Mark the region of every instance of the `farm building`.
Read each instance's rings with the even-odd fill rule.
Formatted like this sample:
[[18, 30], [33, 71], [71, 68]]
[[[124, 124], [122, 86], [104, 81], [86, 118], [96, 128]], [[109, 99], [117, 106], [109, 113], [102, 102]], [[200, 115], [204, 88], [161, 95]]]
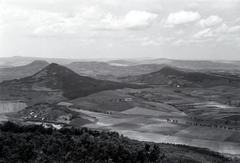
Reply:
[[66, 102], [65, 102], [62, 102], [58, 103], [58, 105], [67, 106], [72, 106], [74, 104]]
[[125, 98], [124, 101], [129, 102], [134, 100], [131, 98]]
[[72, 115], [70, 114], [66, 114], [68, 115], [63, 115], [58, 118], [60, 120], [69, 121], [72, 117]]

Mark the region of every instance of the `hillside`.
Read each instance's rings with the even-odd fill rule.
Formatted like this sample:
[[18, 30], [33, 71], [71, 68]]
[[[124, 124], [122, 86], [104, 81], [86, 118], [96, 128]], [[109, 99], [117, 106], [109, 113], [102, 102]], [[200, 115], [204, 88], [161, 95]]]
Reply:
[[221, 85], [222, 86], [234, 86], [239, 87], [240, 85], [240, 78], [236, 77], [228, 76], [224, 75], [224, 76], [205, 73], [194, 71], [180, 69], [173, 67], [166, 66], [161, 69], [161, 70], [148, 74], [138, 76], [122, 78], [124, 81], [133, 82], [138, 82], [148, 84], [157, 84], [155, 85], [161, 84], [165, 84], [185, 86], [200, 86], [204, 87]]
[[36, 60], [31, 63], [27, 65], [23, 66], [14, 67], [6, 68], [0, 68], [0, 82], [4, 81], [5, 80], [10, 80], [18, 78], [21, 78], [32, 75], [39, 71], [48, 65], [50, 64], [46, 61], [40, 60]]
[[114, 82], [99, 80], [94, 79], [89, 77], [81, 76], [69, 69], [63, 66], [53, 63], [52, 63], [37, 73], [31, 76], [19, 79], [9, 81], [5, 81], [0, 84], [0, 87], [5, 90], [12, 90], [35, 91], [39, 92], [43, 91], [48, 92], [61, 92], [64, 97], [68, 99], [72, 99], [84, 96], [101, 91], [106, 90], [118, 89], [127, 87], [134, 88], [139, 88], [142, 86], [135, 85], [125, 84]]
[[[0, 136], [0, 161], [9, 163], [18, 162], [52, 162], [56, 163], [71, 162], [82, 162], [89, 163], [96, 162], [103, 163], [101, 162], [132, 163], [140, 162], [145, 163], [153, 162], [151, 163], [182, 163], [180, 162], [189, 163], [211, 163], [215, 162], [222, 163], [234, 163], [234, 160], [226, 157], [218, 153], [206, 149], [186, 146], [143, 142], [132, 140], [126, 137], [121, 136], [116, 132], [102, 132], [89, 130], [85, 128], [77, 129], [70, 129], [64, 128], [59, 130], [55, 130], [51, 128], [45, 129], [43, 126], [37, 125], [19, 126], [11, 122], [7, 122], [0, 126], [1, 135]], [[240, 161], [235, 158], [235, 162]]]

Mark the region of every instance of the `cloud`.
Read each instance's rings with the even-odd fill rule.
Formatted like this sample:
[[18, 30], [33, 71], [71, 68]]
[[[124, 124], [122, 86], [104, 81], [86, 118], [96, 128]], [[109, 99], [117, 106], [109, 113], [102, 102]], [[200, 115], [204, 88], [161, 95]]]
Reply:
[[217, 35], [214, 33], [213, 32], [211, 29], [212, 28], [208, 28], [206, 29], [201, 31], [197, 33], [192, 37], [196, 39], [201, 39], [214, 37]]
[[[54, 17], [41, 20], [41, 25], [37, 26], [33, 32], [33, 34], [40, 36], [40, 35], [45, 36], [55, 36], [61, 34], [75, 34], [81, 28], [85, 21], [81, 16], [82, 15], [75, 15], [75, 17], [66, 17], [66, 15], [64, 14], [59, 14]], [[39, 16], [41, 17], [41, 15], [36, 15], [31, 19], [33, 19], [40, 20]]]
[[109, 0], [104, 0], [103, 3], [109, 5], [114, 6], [118, 6], [119, 5], [117, 1]]
[[157, 17], [157, 14], [155, 14], [143, 11], [137, 11], [133, 10], [129, 12], [122, 18], [118, 18], [109, 13], [105, 16], [105, 18], [100, 21], [101, 22], [96, 25], [92, 26], [93, 29], [109, 30], [122, 29], [138, 30], [142, 30], [147, 28], [151, 26], [154, 21]]
[[187, 4], [184, 8], [192, 10], [195, 10], [201, 7], [202, 6], [197, 3], [193, 2], [194, 3]]
[[202, 27], [203, 28], [216, 25], [222, 22], [224, 20], [216, 15], [212, 15], [210, 16], [206, 19], [203, 19], [199, 21], [196, 25]]
[[233, 22], [237, 23], [240, 23], [240, 17], [238, 18]]
[[134, 39], [137, 41], [144, 41], [142, 42], [147, 41], [150, 39], [147, 37], [141, 37]]
[[200, 19], [201, 17], [199, 13], [195, 12], [187, 11], [189, 12], [183, 11], [182, 11], [175, 13], [171, 13], [168, 17], [166, 23], [168, 26], [172, 26], [184, 24], [191, 23], [196, 21]]
[[213, 41], [213, 39], [209, 38], [205, 38], [207, 39], [195, 40], [197, 39], [192, 39], [186, 42], [189, 44], [203, 44], [207, 42]]
[[153, 21], [153, 20], [157, 18], [157, 15], [155, 14], [143, 11], [144, 12], [138, 11], [133, 10], [129, 12], [125, 17], [125, 18], [124, 22], [126, 23], [126, 27], [130, 29], [140, 29], [145, 28], [149, 26], [150, 26]]
[[37, 27], [33, 32], [33, 34], [40, 35], [49, 36], [53, 36], [61, 34], [75, 34], [76, 32], [73, 27], [74, 26], [67, 26], [67, 24], [59, 23], [57, 23], [55, 24]]
[[181, 35], [185, 33], [183, 30], [180, 30], [174, 33], [177, 35]]
[[179, 46], [183, 44], [184, 42], [184, 40], [183, 39], [179, 39], [179, 40], [174, 42], [173, 45], [175, 46]]
[[239, 33], [240, 31], [240, 25], [236, 26], [234, 26], [229, 28], [227, 31], [229, 33]]
[[240, 32], [240, 25], [230, 27], [224, 23], [225, 24], [223, 24], [214, 31], [217, 33], [227, 33], [231, 34], [238, 33]]
[[150, 41], [145, 41], [140, 43], [141, 46], [157, 46], [161, 44], [153, 40], [148, 40]]
[[170, 41], [174, 39], [174, 37], [159, 37], [156, 39], [158, 42], [162, 42], [162, 43]]
[[214, 31], [217, 33], [223, 33], [228, 32], [226, 31], [230, 28], [224, 23]]
[[87, 6], [83, 9], [83, 13], [80, 15], [85, 19], [94, 20], [98, 20], [103, 17], [104, 12], [97, 6]]

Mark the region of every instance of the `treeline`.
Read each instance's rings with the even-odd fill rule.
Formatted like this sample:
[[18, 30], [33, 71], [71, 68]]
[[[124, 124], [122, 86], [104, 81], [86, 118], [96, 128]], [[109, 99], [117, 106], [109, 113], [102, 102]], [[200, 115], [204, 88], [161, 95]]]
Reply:
[[[171, 163], [175, 162], [182, 163], [196, 163], [201, 162], [193, 157], [182, 155], [176, 158], [172, 157], [171, 146], [173, 145], [167, 145], [151, 143], [141, 142], [129, 139], [120, 135], [116, 132], [102, 132], [89, 130], [86, 128], [77, 129], [73, 128], [64, 128], [59, 130], [48, 128], [47, 129], [40, 125], [18, 125], [11, 122], [7, 122], [0, 126], [0, 162], [5, 163], [20, 163], [24, 162], [45, 163], [51, 162], [52, 163], [94, 163], [92, 162], [101, 163], [146, 163], [150, 162], [155, 163]], [[228, 162], [228, 159], [215, 152], [199, 148], [182, 146], [176, 150], [183, 148], [192, 150], [207, 156], [198, 158], [211, 158], [211, 161], [218, 162]]]

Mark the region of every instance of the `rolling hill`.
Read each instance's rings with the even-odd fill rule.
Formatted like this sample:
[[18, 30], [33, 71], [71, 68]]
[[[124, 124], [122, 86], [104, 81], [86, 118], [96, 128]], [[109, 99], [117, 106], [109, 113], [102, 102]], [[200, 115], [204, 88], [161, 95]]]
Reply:
[[148, 74], [137, 76], [121, 78], [124, 80], [122, 81], [133, 82], [137, 82], [154, 85], [164, 84], [184, 86], [199, 86], [201, 87], [218, 86], [218, 85], [225, 86], [223, 85], [240, 87], [240, 78], [236, 77], [229, 76], [223, 75], [225, 76], [211, 74], [195, 71], [185, 70], [173, 67], [166, 66], [161, 69], [161, 70]]
[[15, 67], [3, 68], [0, 69], [0, 82], [6, 80], [10, 80], [18, 78], [21, 78], [32, 75], [39, 71], [48, 65], [50, 64], [46, 61], [42, 60], [36, 60], [29, 64], [28, 65]]
[[96, 78], [101, 75], [107, 76], [108, 75], [112, 75], [116, 77], [126, 76], [133, 75], [138, 75], [150, 73], [160, 69], [166, 65], [150, 64], [133, 65], [127, 66], [119, 66], [123, 64], [114, 64], [103, 62], [74, 62], [65, 66], [81, 75], [87, 76], [91, 76]]
[[55, 63], [52, 63], [37, 73], [31, 76], [19, 79], [12, 80], [8, 81], [5, 81], [0, 84], [1, 89], [8, 90], [16, 90], [14, 91], [20, 90], [24, 91], [49, 92], [61, 92], [64, 97], [68, 99], [73, 99], [79, 97], [85, 96], [90, 94], [105, 90], [110, 90], [123, 88], [127, 87], [132, 88], [141, 88], [142, 86], [128, 84], [124, 84], [115, 82], [99, 80], [94, 79], [89, 77], [81, 76], [69, 69], [63, 66], [59, 65]]

